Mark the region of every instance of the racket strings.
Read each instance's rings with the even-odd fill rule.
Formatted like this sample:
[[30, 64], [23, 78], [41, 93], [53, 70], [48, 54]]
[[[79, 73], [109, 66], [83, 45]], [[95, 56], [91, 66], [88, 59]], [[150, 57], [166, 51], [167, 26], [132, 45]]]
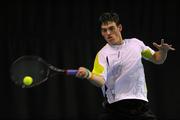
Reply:
[[[48, 64], [41, 58], [37, 56], [23, 56], [19, 58], [12, 64], [10, 71], [11, 69], [11, 77], [13, 82], [18, 85], [24, 88], [28, 88], [39, 85], [40, 84], [43, 82], [45, 82], [49, 77], [53, 77], [60, 73], [68, 75], [75, 75], [77, 72], [77, 70], [66, 70], [60, 69], [52, 65]], [[28, 76], [30, 76], [31, 79], [32, 77], [32, 83], [27, 85], [23, 80]]]
[[[11, 67], [11, 77], [14, 83], [23, 87], [23, 88], [26, 87], [28, 88], [31, 87], [38, 85], [47, 80], [48, 76], [50, 73], [50, 71], [48, 67], [42, 59], [38, 57], [32, 56], [23, 56], [23, 57], [14, 62]], [[26, 76], [31, 76], [33, 80], [32, 84], [27, 86], [23, 82], [23, 78]]]

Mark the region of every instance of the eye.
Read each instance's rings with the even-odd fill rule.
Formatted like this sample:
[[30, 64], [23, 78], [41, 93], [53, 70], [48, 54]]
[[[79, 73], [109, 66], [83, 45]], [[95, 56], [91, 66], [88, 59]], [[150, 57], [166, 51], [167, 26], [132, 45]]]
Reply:
[[115, 31], [115, 26], [114, 28], [113, 26], [108, 29], [111, 31]]
[[107, 32], [107, 29], [103, 29], [102, 27], [101, 32]]

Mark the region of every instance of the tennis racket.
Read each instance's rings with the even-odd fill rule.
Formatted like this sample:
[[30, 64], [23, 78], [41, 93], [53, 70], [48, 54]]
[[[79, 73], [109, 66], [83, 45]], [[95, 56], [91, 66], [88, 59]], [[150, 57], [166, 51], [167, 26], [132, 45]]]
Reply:
[[[22, 87], [23, 88], [28, 88], [36, 86], [44, 82], [49, 78], [58, 74], [61, 73], [65, 75], [76, 75], [77, 71], [78, 70], [73, 69], [69, 69], [65, 70], [66, 69], [60, 69], [50, 64], [49, 64], [44, 60], [41, 57], [37, 56], [22, 56], [13, 62], [10, 69], [10, 76], [12, 81], [17, 85]], [[27, 81], [24, 81], [25, 80]]]

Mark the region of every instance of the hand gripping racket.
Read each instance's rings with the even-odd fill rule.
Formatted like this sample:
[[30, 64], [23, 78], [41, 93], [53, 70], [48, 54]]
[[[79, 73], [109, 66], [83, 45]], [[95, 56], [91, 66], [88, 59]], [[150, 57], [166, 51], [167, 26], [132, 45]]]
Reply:
[[36, 56], [23, 56], [15, 60], [11, 66], [10, 71], [10, 75], [12, 80], [15, 84], [20, 86], [23, 88], [28, 88], [36, 86], [44, 82], [49, 78], [57, 74], [58, 73], [62, 73], [68, 75], [76, 75], [77, 71], [78, 70], [73, 69], [69, 69], [65, 70], [64, 69], [60, 69], [54, 66], [49, 64], [44, 60], [40, 57]]

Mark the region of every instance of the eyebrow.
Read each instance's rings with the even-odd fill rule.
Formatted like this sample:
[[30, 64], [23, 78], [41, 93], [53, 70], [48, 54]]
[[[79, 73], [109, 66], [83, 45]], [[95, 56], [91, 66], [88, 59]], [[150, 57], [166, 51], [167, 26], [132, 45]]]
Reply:
[[115, 26], [109, 26], [105, 28], [101, 27], [101, 30], [110, 29], [115, 28]]
[[[106, 28], [111, 28], [116, 26], [113, 25], [109, 25], [111, 26], [107, 26]], [[100, 27], [103, 28], [103, 26]]]

